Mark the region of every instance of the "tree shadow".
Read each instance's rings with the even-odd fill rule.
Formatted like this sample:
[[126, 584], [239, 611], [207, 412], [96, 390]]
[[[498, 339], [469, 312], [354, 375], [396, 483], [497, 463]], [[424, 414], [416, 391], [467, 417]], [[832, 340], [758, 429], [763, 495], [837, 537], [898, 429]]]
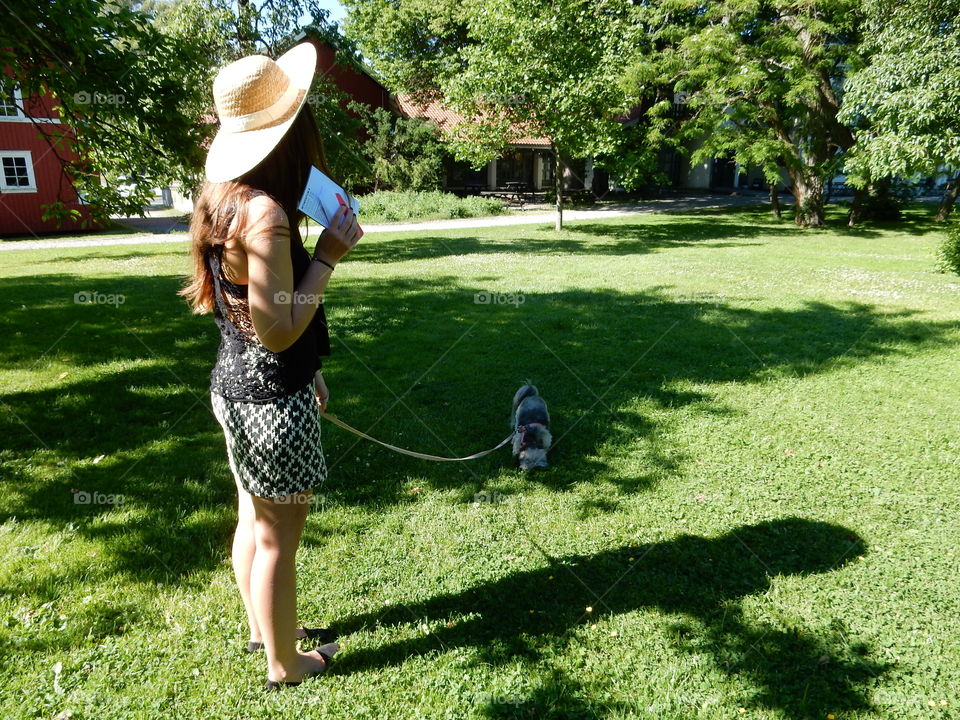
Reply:
[[664, 249], [689, 246], [719, 248], [743, 247], [761, 244], [747, 239], [796, 234], [796, 229], [772, 225], [760, 227], [755, 224], [737, 223], [723, 218], [685, 219], [666, 224], [632, 224], [614, 225], [600, 222], [570, 221], [560, 233], [539, 237], [535, 236], [521, 237], [497, 235], [482, 236], [407, 236], [361, 244], [351, 251], [351, 260], [374, 263], [388, 263], [400, 261], [478, 254], [505, 253], [528, 255], [637, 255]]
[[[523, 303], [476, 304], [477, 294], [496, 295], [482, 288], [462, 286], [454, 277], [431, 281], [396, 279], [387, 284], [342, 287], [337, 302], [351, 313], [331, 316], [335, 362], [330, 377], [339, 387], [334, 413], [351, 424], [387, 442], [434, 454], [458, 457], [495, 445], [507, 430], [512, 394], [527, 378], [535, 381], [550, 406], [555, 439], [550, 470], [527, 476], [527, 481], [561, 489], [585, 479], [610, 481], [623, 493], [640, 491], [678, 470], [687, 458], [667, 440], [672, 428], [661, 412], [653, 422], [649, 407], [666, 409], [694, 405], [702, 412], [726, 416], [736, 412], [718, 400], [709, 386], [721, 383], [756, 383], [837, 370], [892, 355], [907, 354], [958, 342], [954, 324], [921, 322], [911, 310], [885, 314], [869, 304], [808, 302], [800, 307], [756, 310], [703, 298], [675, 298], [667, 288], [651, 288], [641, 293], [621, 293], [611, 290], [569, 290], [551, 293], [523, 293]], [[330, 428], [330, 456], [347, 489], [337, 496], [345, 502], [368, 502], [374, 497], [400, 501], [402, 489], [369, 484], [364, 478], [390, 475], [403, 466], [435, 487], [462, 490], [465, 499], [490, 487], [484, 485], [504, 464], [506, 452], [460, 466], [440, 465], [402, 458], [366, 445], [357, 446], [341, 429]], [[620, 451], [626, 446], [636, 446], [642, 475], [624, 475], [606, 448]]]
[[[61, 568], [46, 582], [40, 573], [31, 576], [30, 592], [39, 597], [56, 598], [73, 578], [79, 582], [117, 574], [148, 582], [203, 582], [190, 576], [196, 569], [213, 570], [221, 560], [230, 535], [235, 492], [225, 464], [224, 440], [209, 407], [208, 378], [219, 338], [210, 318], [193, 317], [175, 294], [181, 280], [173, 277], [97, 278], [60, 274], [3, 280], [2, 321], [12, 330], [0, 352], [0, 369], [37, 374], [31, 385], [0, 395], [0, 430], [5, 436], [0, 473], [4, 501], [0, 522], [34, 519], [53, 523], [84, 538], [103, 542], [95, 571], [81, 561], [73, 571]], [[82, 292], [124, 298], [123, 303], [77, 304], [73, 294]], [[19, 577], [6, 577], [0, 591], [15, 595], [25, 590]]]
[[896, 223], [862, 223], [852, 228], [846, 226], [846, 217], [839, 209], [831, 208], [827, 226], [819, 229], [800, 229], [788, 218], [777, 220], [770, 218], [768, 209], [746, 206], [717, 209], [683, 210], [681, 216], [672, 216], [669, 223], [649, 223], [569, 220], [561, 233], [552, 233], [552, 225], [526, 226], [522, 230], [550, 229], [549, 235], [517, 237], [513, 234], [493, 234], [481, 236], [413, 235], [405, 233], [399, 237], [359, 244], [350, 254], [351, 260], [373, 263], [381, 263], [480, 254], [503, 253], [527, 255], [637, 255], [681, 247], [714, 248], [750, 247], [763, 244], [766, 238], [801, 238], [805, 234], [827, 232], [845, 237], [871, 238], [895, 232], [907, 237], [917, 237], [943, 230], [920, 210], [905, 210], [903, 221]]
[[[488, 288], [467, 285], [453, 275], [344, 283], [328, 301], [334, 356], [326, 364], [337, 416], [385, 441], [436, 455], [460, 456], [494, 445], [508, 433], [512, 393], [528, 378], [537, 383], [550, 406], [555, 439], [550, 470], [516, 479], [564, 492], [585, 480], [608, 484], [615, 492], [598, 499], [578, 498], [582, 516], [617, 511], [619, 495], [642, 491], [681, 471], [689, 458], [671, 439], [669, 413], [650, 414], [648, 409], [696, 405], [700, 412], [733, 414], [710, 390], [712, 383], [759, 383], [789, 375], [802, 376], [957, 342], [954, 325], [916, 321], [909, 312], [883, 313], [868, 305], [811, 303], [793, 309], [751, 309], [702, 298], [676, 298], [664, 287], [626, 294], [611, 290], [573, 290], [525, 294], [522, 303], [476, 302]], [[181, 582], [197, 570], [213, 571], [229, 540], [234, 490], [226, 464], [222, 434], [209, 408], [209, 376], [219, 338], [211, 318], [193, 316], [175, 294], [182, 281], [175, 277], [98, 278], [63, 274], [2, 279], [1, 321], [12, 330], [0, 350], [0, 369], [22, 371], [41, 366], [36, 385], [3, 393], [0, 429], [5, 438], [0, 475], [4, 498], [0, 522], [16, 517], [76, 526], [78, 534], [103, 541], [105, 569], [153, 582]], [[409, 502], [407, 478], [456, 493], [465, 501], [495, 485], [512, 464], [507, 449], [472, 463], [442, 464], [395, 456], [325, 423], [323, 440], [332, 479], [322, 490], [333, 502], [378, 506]], [[73, 295], [84, 290], [125, 297], [124, 304], [77, 305]], [[125, 497], [121, 507], [78, 503], [75, 491]], [[639, 470], [623, 470], [619, 457], [628, 447]], [[60, 378], [58, 364], [70, 369]]]
[[89, 247], [77, 248], [84, 252], [71, 255], [63, 255], [51, 258], [30, 260], [32, 265], [37, 265], [69, 263], [81, 263], [93, 260], [108, 260], [114, 262], [126, 264], [136, 264], [142, 262], [150, 262], [167, 257], [175, 257], [183, 259], [185, 254], [185, 243], [170, 243], [169, 246], [161, 245], [153, 245], [148, 255], [141, 250], [133, 250], [125, 253], [117, 252], [120, 246], [113, 246], [114, 251], [107, 250], [99, 251]]
[[[469, 646], [478, 664], [504, 665], [518, 660], [534, 665], [553, 644], [590, 644], [589, 624], [647, 607], [678, 619], [679, 646], [709, 653], [718, 669], [748, 680], [758, 692], [744, 704], [775, 709], [792, 718], [821, 717], [827, 712], [870, 709], [866, 686], [891, 667], [871, 659], [868, 647], [848, 644], [840, 631], [821, 634], [798, 625], [785, 628], [748, 620], [739, 603], [745, 598], [766, 592], [778, 576], [811, 576], [835, 570], [867, 552], [862, 539], [849, 529], [829, 523], [791, 517], [742, 526], [714, 538], [687, 535], [639, 546], [625, 546], [593, 554], [553, 558], [545, 554], [546, 565], [535, 570], [517, 571], [458, 592], [381, 608], [377, 611], [345, 617], [335, 625], [344, 634], [386, 626], [429, 625], [431, 634], [344, 653], [335, 672], [348, 673], [402, 664], [410, 656]], [[568, 711], [544, 700], [568, 693], [573, 677], [555, 670], [553, 678], [527, 696], [487, 705], [489, 717], [571, 717]], [[573, 716], [602, 716], [609, 708], [579, 696]]]

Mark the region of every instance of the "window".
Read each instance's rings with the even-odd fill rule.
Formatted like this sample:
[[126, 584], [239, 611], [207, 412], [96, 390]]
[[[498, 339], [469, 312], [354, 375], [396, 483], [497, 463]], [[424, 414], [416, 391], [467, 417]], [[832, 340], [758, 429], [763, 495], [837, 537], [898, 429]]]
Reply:
[[19, 89], [14, 86], [4, 85], [0, 84], [0, 118], [5, 118], [7, 117], [14, 118], [23, 117], [19, 107], [22, 103], [21, 95]]
[[540, 181], [541, 187], [554, 187], [554, 157], [552, 152], [546, 151], [540, 151], [539, 153], [541, 160], [541, 176]]
[[36, 192], [36, 185], [33, 170], [32, 156], [30, 151], [0, 151], [0, 168], [3, 172], [0, 176], [0, 192], [12, 193], [17, 192]]
[[507, 151], [497, 160], [497, 184], [501, 187], [508, 182], [524, 182], [529, 185], [533, 178], [533, 153], [529, 150], [516, 149]]

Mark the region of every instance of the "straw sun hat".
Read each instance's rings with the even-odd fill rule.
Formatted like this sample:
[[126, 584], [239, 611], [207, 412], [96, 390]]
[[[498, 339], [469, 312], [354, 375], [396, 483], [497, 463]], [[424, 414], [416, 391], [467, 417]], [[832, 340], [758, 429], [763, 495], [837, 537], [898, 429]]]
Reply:
[[264, 55], [250, 55], [227, 65], [220, 70], [213, 83], [213, 92], [220, 127], [210, 146], [206, 159], [205, 172], [208, 182], [222, 182], [234, 179], [253, 168], [265, 158], [287, 132], [306, 101], [317, 63], [316, 49], [311, 43], [305, 42], [295, 46], [275, 61]]

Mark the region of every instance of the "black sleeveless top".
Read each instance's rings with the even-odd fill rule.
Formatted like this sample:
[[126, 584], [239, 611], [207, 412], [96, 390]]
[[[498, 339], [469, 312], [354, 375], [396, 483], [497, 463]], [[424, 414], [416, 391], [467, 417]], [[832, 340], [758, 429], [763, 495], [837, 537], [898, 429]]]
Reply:
[[[207, 261], [213, 276], [215, 296], [214, 318], [221, 334], [221, 341], [211, 376], [210, 389], [227, 399], [262, 403], [295, 393], [311, 382], [316, 371], [322, 367], [320, 356], [330, 355], [329, 337], [323, 303], [319, 305], [312, 321], [292, 345], [281, 352], [271, 352], [256, 338], [248, 303], [248, 286], [234, 283], [227, 279], [223, 271], [222, 243], [208, 250]], [[309, 267], [311, 260], [298, 233], [291, 228], [291, 257], [295, 288]]]

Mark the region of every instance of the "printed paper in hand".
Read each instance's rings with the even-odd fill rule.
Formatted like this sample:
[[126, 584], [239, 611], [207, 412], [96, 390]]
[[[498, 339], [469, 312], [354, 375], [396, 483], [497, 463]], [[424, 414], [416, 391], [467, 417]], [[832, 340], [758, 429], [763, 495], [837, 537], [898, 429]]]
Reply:
[[[312, 167], [305, 189], [298, 205], [298, 209], [311, 218], [325, 227], [329, 227], [331, 220], [341, 205], [346, 203], [347, 193], [331, 179], [315, 167]], [[349, 197], [349, 204], [355, 214], [359, 214], [359, 201], [353, 197]]]

